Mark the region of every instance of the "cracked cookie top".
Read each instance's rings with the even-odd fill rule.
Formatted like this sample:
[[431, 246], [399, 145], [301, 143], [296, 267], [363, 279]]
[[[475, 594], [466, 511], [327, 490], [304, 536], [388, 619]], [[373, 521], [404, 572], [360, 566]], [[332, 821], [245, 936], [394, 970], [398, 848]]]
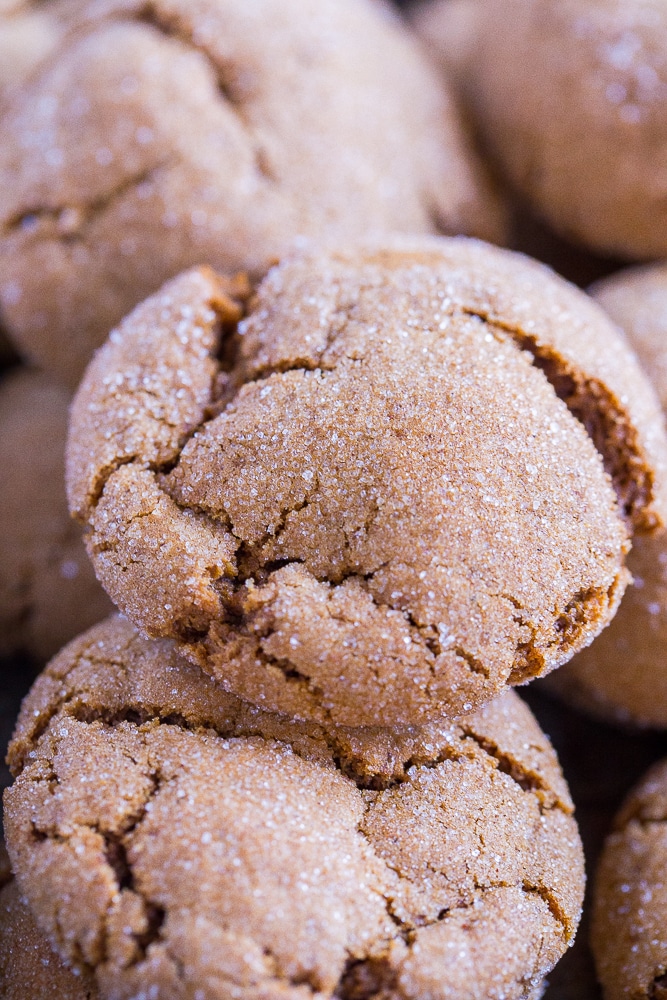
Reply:
[[0, 478], [0, 656], [26, 651], [43, 663], [75, 635], [110, 613], [112, 606], [95, 578], [84, 548], [80, 531], [69, 518], [64, 486], [64, 456], [67, 431], [68, 396], [59, 385], [36, 371], [16, 370], [0, 379], [0, 469], [4, 470]]
[[502, 214], [468, 142], [457, 111], [442, 82], [389, 6], [369, 0], [258, 0], [245, 4], [229, 0], [94, 0], [78, 4], [75, 24], [45, 67], [15, 99], [0, 129], [0, 300], [7, 327], [21, 351], [75, 387], [92, 352], [127, 311], [183, 268], [206, 262], [225, 270], [261, 273], [288, 248], [308, 240], [349, 242], [372, 233], [446, 231], [501, 239]]
[[644, 531], [660, 523], [665, 506], [661, 447], [667, 453], [659, 406], [619, 334], [588, 299], [539, 265], [473, 241], [433, 239], [351, 252], [293, 258], [272, 270], [252, 295], [204, 270], [185, 273], [135, 310], [92, 361], [73, 406], [68, 454], [70, 508], [87, 526], [87, 546], [100, 579], [117, 605], [145, 632], [178, 639], [183, 652], [241, 696], [268, 709], [336, 724], [403, 726], [471, 711], [511, 683], [521, 683], [568, 660], [610, 620], [626, 583], [627, 522]]
[[65, 960], [95, 974], [100, 995], [125, 1000], [154, 988], [171, 997], [351, 998], [468, 997], [474, 980], [481, 996], [519, 998], [531, 993], [571, 940], [578, 922], [583, 886], [582, 852], [568, 794], [553, 751], [528, 710], [512, 692], [461, 721], [402, 732], [337, 730], [270, 715], [239, 701], [179, 655], [173, 642], [143, 640], [125, 620], [109, 619], [68, 646], [45, 671], [24, 703], [10, 753], [16, 779], [4, 801], [7, 842], [19, 883], [42, 930]]
[[25, 901], [21, 896], [7, 864], [4, 845], [0, 843], [0, 995], [6, 1000], [50, 1000], [54, 997], [64, 1000], [98, 1000], [98, 993], [91, 976], [85, 973], [71, 971], [54, 952], [43, 933], [39, 930]]
[[629, 794], [615, 819], [613, 832], [605, 840], [594, 884], [591, 941], [598, 976], [606, 1000], [625, 1000], [629, 997], [662, 1000], [667, 994], [667, 941], [665, 931], [667, 920], [667, 884], [664, 876], [667, 863], [667, 761], [663, 760], [653, 766]]

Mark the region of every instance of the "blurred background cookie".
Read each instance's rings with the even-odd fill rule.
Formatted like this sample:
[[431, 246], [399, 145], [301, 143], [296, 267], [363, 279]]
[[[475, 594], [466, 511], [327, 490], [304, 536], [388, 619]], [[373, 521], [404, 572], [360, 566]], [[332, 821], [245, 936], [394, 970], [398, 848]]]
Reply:
[[654, 765], [628, 796], [615, 820], [613, 832], [606, 839], [595, 878], [593, 901], [592, 946], [605, 1000], [625, 1000], [630, 997], [660, 1000], [667, 994], [667, 881], [665, 874], [667, 863], [667, 760]]
[[[19, 884], [40, 927], [63, 957], [93, 969], [101, 996], [197, 995], [303, 996], [303, 984], [323, 997], [371, 995], [469, 997], [473, 979], [479, 996], [530, 996], [572, 939], [579, 917], [583, 884], [581, 845], [556, 757], [526, 708], [512, 692], [457, 724], [412, 734], [414, 758], [401, 756], [400, 735], [363, 731], [340, 762], [335, 730], [295, 723], [246, 707], [177, 655], [173, 643], [142, 640], [125, 621], [111, 618], [74, 642], [53, 661], [25, 701], [10, 754], [17, 780], [5, 796], [7, 841]], [[378, 736], [383, 753], [392, 742], [402, 764], [395, 778], [374, 784], [369, 769]]]
[[96, 580], [82, 542], [80, 529], [68, 517], [64, 483], [64, 452], [67, 427], [68, 398], [66, 393], [41, 373], [14, 368], [0, 378], [0, 573], [0, 657], [21, 651], [43, 662], [77, 633], [108, 614], [112, 606]]
[[[558, 232], [598, 252], [628, 259], [655, 259], [667, 255], [667, 115], [667, 14], [663, 4], [652, 0], [494, 0], [453, 4], [451, 0], [420, 16], [421, 29], [447, 64], [454, 65], [486, 148], [511, 186]], [[462, 22], [463, 54], [454, 56], [445, 34]]]
[[272, 270], [247, 304], [227, 297], [228, 286], [206, 269], [184, 273], [135, 310], [94, 357], [73, 404], [68, 459], [70, 508], [86, 527], [86, 542], [99, 578], [121, 610], [147, 633], [177, 639], [187, 655], [248, 701], [297, 716], [353, 725], [408, 725], [467, 713], [506, 687], [549, 671], [587, 644], [613, 615], [626, 583], [627, 529], [653, 530], [663, 517], [665, 434], [659, 406], [622, 337], [591, 300], [538, 264], [474, 241], [424, 238], [332, 254], [294, 256]]
[[[652, 537], [635, 538], [627, 563], [635, 581], [625, 594], [616, 617], [594, 642], [546, 681], [548, 688], [579, 708], [619, 722], [667, 728], [667, 534]], [[667, 265], [657, 264], [620, 272], [592, 287], [591, 294], [623, 329], [656, 390], [663, 407], [667, 410]]]
[[499, 240], [502, 234], [502, 211], [468, 142], [455, 104], [404, 25], [387, 5], [360, 0], [262, 0], [249, 6], [225, 0], [159, 0], [148, 8], [139, 0], [104, 0], [83, 8], [79, 27], [15, 99], [0, 126], [0, 298], [5, 324], [21, 352], [75, 387], [92, 350], [131, 307], [187, 265], [208, 263], [228, 271], [247, 269], [257, 276], [289, 247], [300, 243], [346, 241], [383, 232], [464, 232]]

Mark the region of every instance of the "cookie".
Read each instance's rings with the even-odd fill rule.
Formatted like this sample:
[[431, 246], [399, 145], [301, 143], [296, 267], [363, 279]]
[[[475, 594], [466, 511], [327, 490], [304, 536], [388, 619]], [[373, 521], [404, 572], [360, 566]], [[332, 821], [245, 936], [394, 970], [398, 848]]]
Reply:
[[667, 11], [658, 0], [507, 0], [483, 5], [483, 16], [475, 18], [475, 38], [465, 72], [466, 94], [485, 144], [512, 186], [561, 234], [602, 253], [628, 259], [653, 259], [667, 256], [667, 130], [664, 110], [667, 91]]
[[402, 733], [337, 730], [268, 715], [239, 701], [178, 655], [172, 642], [142, 640], [126, 621], [112, 618], [69, 645], [49, 666], [24, 703], [9, 757], [17, 779], [5, 797], [6, 837], [19, 883], [42, 930], [65, 959], [94, 972], [100, 995], [118, 1000], [139, 995], [221, 997], [467, 997], [518, 998], [531, 993], [571, 940], [579, 917], [583, 885], [582, 853], [570, 801], [553, 751], [528, 710], [512, 692], [461, 722]]
[[627, 798], [615, 820], [613, 832], [606, 839], [595, 878], [591, 940], [598, 975], [606, 1000], [621, 1000], [629, 997], [662, 1000], [667, 993], [667, 939], [664, 931], [667, 918], [667, 884], [665, 880], [665, 867], [667, 863], [667, 760], [653, 766]]
[[64, 485], [64, 455], [67, 426], [68, 396], [57, 386], [35, 371], [14, 370], [0, 380], [0, 573], [0, 656], [23, 651], [44, 662], [80, 631], [109, 614], [113, 607], [96, 580], [82, 542], [81, 533], [68, 516]]
[[466, 68], [469, 60], [474, 58], [474, 47], [477, 28], [476, 23], [478, 13], [486, 11], [486, 7], [477, 0], [422, 0], [409, 8], [407, 12], [411, 24], [433, 57], [455, 81], [465, 80]]
[[258, 276], [289, 247], [309, 241], [349, 242], [372, 233], [448, 231], [501, 238], [501, 211], [470, 148], [453, 101], [408, 32], [386, 4], [361, 0], [262, 0], [249, 5], [226, 0], [100, 0], [79, 16], [82, 24], [13, 106], [0, 128], [0, 305], [20, 351], [75, 387], [93, 350], [130, 308], [186, 266], [208, 263], [227, 271], [249, 270]]
[[[118, 607], [148, 634], [177, 639], [184, 652], [242, 697], [273, 711], [339, 724], [404, 726], [471, 711], [506, 687], [553, 669], [589, 641], [613, 614], [626, 582], [627, 521], [644, 530], [660, 522], [664, 508], [663, 429], [659, 408], [622, 339], [589, 299], [529, 260], [472, 241], [435, 238], [320, 256], [300, 254], [274, 269], [245, 303], [228, 297], [230, 286], [205, 269], [186, 273], [136, 309], [94, 358], [73, 405], [68, 453], [69, 507], [87, 527], [86, 543], [99, 578]], [[603, 460], [619, 491], [620, 507]]]
[[[549, 689], [577, 707], [612, 721], [640, 726], [663, 728], [667, 726], [667, 671], [664, 653], [667, 640], [667, 537], [663, 534], [656, 537], [637, 538], [627, 561], [634, 583], [626, 592], [615, 619], [590, 647], [580, 653], [566, 666], [548, 679]], [[663, 407], [667, 408], [667, 270], [663, 264], [621, 271], [592, 287], [592, 294], [614, 320], [623, 327], [632, 346], [649, 376]]]
[[65, 1000], [98, 1000], [97, 990], [90, 976], [85, 973], [70, 971], [53, 951], [42, 933], [38, 929], [26, 904], [22, 898], [7, 866], [4, 846], [0, 844], [0, 995], [7, 1000], [52, 1000], [53, 996]]

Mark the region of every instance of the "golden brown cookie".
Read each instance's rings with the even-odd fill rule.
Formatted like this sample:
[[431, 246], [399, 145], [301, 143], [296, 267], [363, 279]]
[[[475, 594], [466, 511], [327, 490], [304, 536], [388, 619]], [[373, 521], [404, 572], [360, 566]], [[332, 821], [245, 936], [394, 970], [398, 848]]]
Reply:
[[339, 731], [269, 715], [242, 703], [177, 654], [173, 643], [141, 639], [125, 620], [110, 619], [73, 642], [50, 665], [25, 701], [9, 756], [17, 779], [5, 798], [6, 835], [18, 881], [42, 929], [65, 959], [94, 972], [101, 996], [122, 1000], [139, 995], [172, 997], [305, 998], [518, 998], [531, 993], [571, 940], [578, 922], [583, 886], [582, 852], [568, 794], [553, 751], [526, 707], [510, 692], [478, 713], [449, 726], [439, 723], [411, 732]]
[[64, 454], [67, 425], [68, 398], [61, 388], [34, 371], [17, 370], [3, 376], [0, 388], [0, 656], [22, 650], [44, 661], [80, 631], [109, 614], [111, 604], [96, 580], [83, 546], [80, 531], [69, 519], [64, 487]]
[[[667, 664], [664, 659], [667, 642], [667, 535], [636, 539], [627, 562], [635, 584], [628, 588], [615, 618], [590, 647], [584, 650], [562, 669], [548, 679], [549, 688], [577, 707], [617, 722], [660, 728], [667, 727]], [[663, 409], [667, 409], [667, 268], [661, 264], [622, 271], [593, 286], [591, 293], [614, 320], [623, 327], [662, 403]]]
[[667, 994], [667, 881], [665, 877], [667, 862], [667, 760], [653, 766], [628, 797], [615, 820], [614, 830], [606, 840], [596, 875], [593, 898], [593, 918], [591, 940], [598, 976], [603, 988], [605, 1000], [643, 1000], [662, 1000]]
[[0, 996], [7, 1000], [97, 1000], [98, 993], [90, 974], [70, 971], [53, 951], [45, 937], [37, 927], [27, 905], [22, 898], [7, 866], [4, 845], [0, 844]]
[[0, 303], [19, 350], [75, 387], [92, 351], [130, 308], [186, 266], [208, 263], [228, 271], [243, 269], [259, 274], [290, 247], [310, 241], [350, 241], [375, 233], [448, 231], [500, 238], [499, 210], [471, 150], [451, 98], [409, 34], [387, 5], [363, 0], [261, 0], [248, 5], [226, 0], [99, 0], [78, 16], [82, 24], [14, 105], [0, 129]]
[[[665, 435], [659, 407], [622, 338], [588, 298], [529, 260], [470, 240], [425, 239], [346, 253], [294, 257], [273, 270], [244, 306], [210, 270], [187, 272], [135, 310], [92, 361], [73, 406], [68, 461], [70, 507], [87, 526], [87, 545], [99, 578], [116, 603], [143, 631], [177, 639], [186, 654], [242, 697], [275, 711], [342, 724], [403, 726], [470, 711], [512, 683], [521, 683], [566, 661], [610, 620], [625, 585], [626, 520], [642, 530], [657, 525], [663, 516]], [[603, 461], [616, 484], [620, 509]]]
[[475, 19], [475, 36], [466, 70], [466, 91], [484, 139], [509, 181], [557, 231], [598, 251], [626, 258], [649, 259], [667, 256], [667, 10], [661, 0], [494, 0], [483, 4], [483, 15]]

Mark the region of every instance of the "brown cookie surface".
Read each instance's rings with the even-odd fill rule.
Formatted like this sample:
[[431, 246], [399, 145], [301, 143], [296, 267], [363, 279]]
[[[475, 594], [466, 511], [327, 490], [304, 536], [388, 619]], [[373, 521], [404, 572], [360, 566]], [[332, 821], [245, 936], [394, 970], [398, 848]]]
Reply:
[[[667, 665], [664, 660], [667, 640], [667, 535], [661, 534], [655, 537], [637, 538], [627, 561], [634, 583], [627, 589], [617, 614], [611, 624], [593, 643], [548, 680], [549, 688], [580, 708], [618, 722], [662, 728], [667, 726]], [[592, 286], [591, 293], [605, 310], [623, 329], [656, 390], [663, 407], [667, 407], [667, 269], [661, 264], [622, 271]]]
[[484, 139], [510, 182], [557, 231], [602, 253], [639, 260], [666, 256], [666, 187], [667, 13], [661, 0], [504, 0], [480, 5], [483, 15], [475, 19], [475, 37], [466, 68], [466, 91]]
[[249, 701], [297, 716], [353, 725], [405, 725], [468, 712], [503, 689], [563, 663], [611, 618], [625, 583], [626, 532], [602, 456], [615, 482], [624, 514], [640, 528], [651, 528], [664, 510], [662, 469], [653, 460], [665, 443], [659, 408], [623, 341], [587, 298], [530, 261], [471, 241], [435, 239], [324, 257], [299, 256], [274, 269], [245, 307], [246, 317], [235, 334], [241, 311], [210, 272], [189, 272], [137, 309], [110, 338], [89, 369], [73, 408], [67, 473], [71, 508], [88, 527], [87, 544], [99, 577], [118, 606], [145, 632], [177, 638], [188, 655]]
[[351, 241], [372, 233], [448, 231], [498, 237], [498, 210], [472, 153], [452, 101], [408, 33], [387, 5], [361, 0], [265, 0], [245, 5], [226, 0], [101, 0], [82, 7], [78, 28], [14, 104], [0, 130], [0, 301], [10, 333], [24, 354], [75, 386], [94, 348], [130, 308], [183, 268], [205, 262], [229, 271], [244, 269], [259, 275], [289, 247], [308, 241]]
[[593, 900], [594, 904], [591, 940], [598, 974], [606, 1000], [637, 999], [661, 1000], [667, 993], [667, 941], [665, 930], [667, 919], [667, 884], [665, 880], [665, 867], [667, 863], [667, 762], [663, 761], [653, 766], [628, 797], [616, 818], [614, 830], [606, 840], [596, 875]]
[[86, 973], [75, 973], [66, 967], [50, 946], [44, 935], [39, 930], [7, 866], [4, 845], [0, 844], [0, 995], [6, 1000], [53, 1000], [54, 996], [62, 1000], [97, 1000], [98, 994], [92, 978]]
[[64, 485], [64, 456], [67, 427], [68, 396], [61, 388], [35, 371], [17, 370], [4, 376], [0, 382], [0, 572], [0, 656], [20, 650], [44, 661], [80, 631], [109, 614], [111, 604], [96, 580], [82, 542], [81, 533], [68, 516]]
[[69, 10], [78, 6], [78, 0], [74, 3], [69, 0], [51, 0], [47, 3], [36, 0], [3, 0], [0, 4], [0, 107], [7, 101], [15, 90], [21, 87], [40, 64], [56, 49], [66, 30]]
[[520, 997], [531, 994], [572, 938], [578, 920], [583, 884], [582, 854], [568, 794], [554, 754], [526, 707], [511, 693], [454, 725], [438, 724], [401, 733], [328, 729], [266, 714], [225, 693], [215, 682], [178, 656], [173, 643], [142, 640], [126, 621], [111, 618], [74, 642], [51, 663], [24, 703], [10, 754], [16, 780], [5, 799], [7, 840], [19, 881], [39, 924], [64, 958], [94, 972], [101, 995], [124, 999], [157, 988], [160, 996], [243, 997]]

